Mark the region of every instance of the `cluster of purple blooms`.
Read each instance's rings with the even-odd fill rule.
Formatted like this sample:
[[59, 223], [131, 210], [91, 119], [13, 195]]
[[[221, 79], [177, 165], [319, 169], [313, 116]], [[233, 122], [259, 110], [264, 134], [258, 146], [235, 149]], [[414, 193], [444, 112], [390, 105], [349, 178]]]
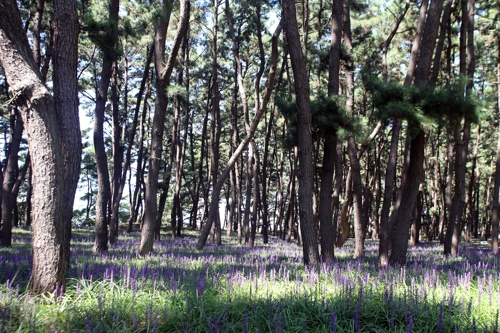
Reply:
[[341, 249], [336, 249], [336, 262], [313, 269], [302, 266], [302, 248], [279, 239], [271, 239], [270, 244], [251, 247], [236, 244], [235, 239], [224, 239], [224, 246], [218, 247], [208, 245], [202, 252], [195, 250], [196, 237], [192, 236], [174, 239], [167, 238], [155, 244], [155, 254], [145, 259], [138, 259], [135, 254], [138, 244], [138, 236], [123, 236], [107, 253], [96, 257], [91, 254], [92, 235], [77, 232], [72, 243], [71, 264], [66, 292], [56, 287], [52, 301], [54, 309], [64, 305], [66, 310], [50, 318], [39, 313], [45, 301], [31, 296], [23, 290], [28, 286], [30, 275], [30, 247], [25, 234], [16, 239], [14, 249], [0, 249], [0, 332], [19, 331], [55, 332], [59, 331], [106, 332], [113, 330], [129, 332], [369, 332], [497, 332], [500, 303], [499, 258], [485, 249], [463, 246], [459, 258], [443, 258], [441, 245], [434, 243], [423, 244], [410, 249], [406, 266], [379, 269], [376, 264], [377, 243], [367, 242], [365, 258], [352, 260], [353, 246], [349, 242]]

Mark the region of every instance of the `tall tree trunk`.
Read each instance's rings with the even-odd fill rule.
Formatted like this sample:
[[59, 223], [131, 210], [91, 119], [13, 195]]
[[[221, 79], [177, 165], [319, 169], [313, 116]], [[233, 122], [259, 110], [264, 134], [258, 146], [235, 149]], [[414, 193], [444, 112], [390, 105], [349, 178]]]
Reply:
[[[458, 246], [462, 227], [463, 211], [465, 203], [465, 189], [466, 167], [468, 151], [468, 147], [470, 139], [471, 125], [470, 121], [466, 117], [463, 127], [463, 136], [461, 136], [460, 123], [456, 126], [454, 134], [455, 134], [455, 184], [454, 193], [447, 229], [444, 247], [444, 254], [453, 256], [454, 257], [458, 255]], [[473, 37], [474, 17], [474, 0], [462, 0], [462, 22], [460, 44], [460, 71], [462, 75], [466, 74], [469, 78], [471, 83], [466, 86], [467, 95], [471, 94], [475, 64]], [[469, 63], [468, 70], [464, 67]], [[469, 3], [469, 9], [466, 8]]]
[[[144, 176], [144, 169], [143, 165], [144, 161], [144, 136], [146, 117], [148, 109], [148, 101], [150, 94], [150, 89], [148, 84], [144, 100], [144, 104], [139, 125], [139, 136], [138, 140], [139, 144], [137, 155], [137, 168], [135, 178], [135, 186], [134, 191], [132, 196], [131, 209], [131, 215], [128, 224], [127, 232], [130, 233], [133, 229], [133, 224], [137, 221], [138, 215], [138, 209], [140, 202], [140, 194], [143, 182]], [[135, 112], [139, 112], [137, 106]], [[130, 143], [130, 136], [129, 138], [129, 145]], [[127, 155], [128, 157], [128, 150]]]
[[[202, 128], [202, 135], [201, 146], [200, 151], [201, 151], [198, 170], [197, 174], [197, 178], [194, 180], [195, 186], [193, 197], [193, 206], [191, 216], [192, 222], [193, 220], [192, 226], [193, 230], [197, 230], [197, 223], [198, 209], [200, 194], [200, 188], [203, 181], [203, 170], [205, 158], [205, 141], [204, 139], [206, 136], [208, 125], [208, 113], [206, 113], [205, 116]], [[195, 150], [191, 149], [191, 164], [194, 168], [194, 151]], [[193, 136], [191, 132], [191, 144], [193, 141]], [[201, 227], [203, 226], [201, 221], [200, 226]]]
[[[362, 257], [364, 252], [364, 243], [366, 222], [363, 213], [363, 193], [359, 159], [357, 149], [357, 147], [354, 136], [351, 134], [348, 138], [348, 151], [351, 170], [353, 191], [354, 226], [355, 240], [355, 249], [354, 258]], [[347, 99], [346, 108], [348, 113], [353, 114], [354, 110], [354, 65], [350, 59], [346, 64], [346, 91]], [[344, 41], [349, 52], [352, 52], [351, 30], [350, 19], [350, 0], [344, 0]]]
[[[216, 185], [219, 175], [219, 169], [220, 151], [219, 147], [222, 128], [220, 110], [220, 97], [218, 73], [218, 49], [218, 30], [219, 0], [213, 0], [215, 13], [214, 16], [212, 50], [212, 82], [210, 96], [211, 126], [210, 145], [210, 168], [212, 180], [212, 184]], [[222, 245], [221, 232], [220, 215], [217, 211], [215, 215], [214, 225], [215, 241], [217, 246]], [[208, 199], [208, 186], [207, 188], [207, 199]], [[208, 200], [204, 201], [208, 206]]]
[[[254, 141], [255, 150], [254, 148], [254, 161], [257, 165], [254, 165], [254, 206], [255, 208], [253, 213], [254, 215], [255, 226], [257, 229], [259, 220], [258, 215], [258, 207], [263, 206], [262, 231], [264, 244], [268, 244], [267, 235], [267, 230], [268, 226], [267, 219], [268, 212], [267, 211], [267, 195], [266, 178], [262, 179], [263, 184], [262, 189], [262, 195], [260, 195], [258, 178], [260, 171], [260, 160], [257, 145]], [[261, 6], [257, 1], [256, 8], [256, 15], [257, 37], [259, 49], [259, 59], [260, 57], [259, 69], [256, 75], [254, 89], [255, 106], [254, 107], [255, 113], [257, 113], [260, 107], [260, 89], [261, 79], [265, 69], [265, 53], [262, 38]], [[267, 169], [266, 164], [262, 168]]]
[[[147, 56], [142, 79], [140, 85], [131, 126], [129, 129], [129, 134], [127, 138], [127, 148], [125, 154], [125, 158], [123, 163], [123, 167], [121, 167], [122, 163], [118, 164], [114, 157], [114, 159], [113, 188], [112, 208], [110, 226], [118, 226], [118, 216], [120, 204], [127, 177], [128, 170], [130, 169], [132, 154], [132, 147], [133, 149], [138, 124], [140, 107], [146, 86], [147, 81], [149, 77], [150, 64], [152, 59], [154, 48], [152, 48], [147, 52]], [[123, 160], [123, 147], [120, 143], [115, 149], [119, 155]], [[123, 136], [126, 127], [124, 123], [123, 125], [120, 139], [116, 135], [114, 140], [126, 141]], [[114, 238], [110, 229], [110, 243], [113, 243]], [[137, 165], [140, 165], [143, 161], [138, 159]], [[128, 108], [124, 106], [125, 112], [126, 112]], [[131, 205], [132, 210], [135, 205]], [[127, 91], [124, 96], [127, 97]], [[124, 86], [128, 86], [126, 82]], [[118, 227], [114, 230], [118, 231]], [[121, 173], [117, 171], [122, 170]], [[131, 219], [133, 214], [131, 214]]]
[[[492, 239], [492, 252], [497, 255], [499, 251], [498, 230], [499, 232], [499, 202], [500, 180], [500, 125], [499, 127], [499, 137], [497, 147], [497, 156], [495, 164], [495, 174], [493, 190], [492, 215], [491, 219], [492, 229], [492, 233], [494, 236]], [[496, 107], [497, 115], [500, 114], [500, 36], [497, 36], [498, 57], [497, 64], [497, 103]]]
[[258, 208], [260, 204], [260, 194], [258, 178], [259, 172], [259, 166], [260, 162], [259, 159], [259, 155], [255, 141], [253, 141], [249, 144], [254, 147], [252, 147], [253, 154], [252, 175], [254, 180], [253, 195], [252, 215], [250, 237], [249, 244], [250, 248], [255, 246], [255, 241], [256, 231], [258, 226], [259, 216], [258, 212], [259, 210]]
[[[400, 206], [397, 212], [397, 223], [391, 237], [393, 246], [393, 250], [389, 258], [390, 264], [405, 264], [409, 235], [409, 231], [420, 184], [423, 180], [424, 175], [423, 168], [425, 145], [425, 132], [420, 128], [420, 124], [414, 123], [410, 123], [408, 133], [418, 133], [411, 141], [410, 154], [410, 158], [406, 180], [403, 185]], [[442, 0], [438, 0], [431, 2], [423, 37], [415, 75], [414, 84], [417, 86], [427, 84], [435, 44], [442, 10]]]
[[213, 188], [212, 193], [212, 197], [207, 222], [204, 226], [196, 247], [200, 250], [204, 247], [216, 215], [218, 211], [220, 192], [226, 179], [227, 179], [231, 170], [235, 165], [237, 160], [253, 138], [253, 136], [262, 117], [266, 109], [274, 87], [274, 82], [278, 52], [277, 47], [278, 38], [282, 28], [282, 24], [280, 23], [273, 34], [272, 43], [271, 63], [269, 69], [265, 92], [259, 109], [254, 118], [247, 135], [237, 148], [229, 159], [227, 164]]
[[[176, 150], [177, 151], [175, 163], [176, 163], [176, 169], [174, 191], [173, 210], [172, 208], [171, 220], [177, 219], [176, 228], [176, 236], [181, 236], [181, 232], [183, 225], [183, 217], [180, 193], [182, 183], [183, 167], [184, 163], [189, 122], [190, 122], [189, 99], [184, 99], [179, 94], [176, 98], [176, 103], [183, 105], [185, 113], [184, 115], [183, 132], [182, 144], [179, 143]], [[187, 96], [189, 96], [189, 61], [188, 38], [188, 31], [186, 31], [186, 35], [184, 39], [181, 55], [186, 72], [186, 86]], [[180, 73], [184, 72], [181, 70], [179, 74], [179, 85], [185, 84]]]
[[[138, 253], [141, 256], [149, 255], [153, 249], [154, 233], [156, 223], [157, 205], [156, 201], [158, 185], [158, 177], [160, 169], [160, 164], [163, 148], [163, 137], [167, 103], [166, 92], [181, 43], [188, 25], [188, 11], [186, 7], [189, 6], [188, 0], [181, 0], [180, 4], [179, 23], [173, 40], [171, 50], [167, 62], [164, 62], [166, 34], [168, 27], [168, 21], [164, 21], [166, 16], [167, 20], [171, 15], [161, 16], [157, 28], [154, 45], [155, 49], [155, 66], [157, 74], [157, 98], [155, 104], [155, 110], [152, 127], [151, 154], [149, 161], [149, 170], [145, 192], [144, 214], [143, 227], [141, 231], [141, 241]], [[167, 14], [171, 5], [169, 1], [165, 0], [162, 5]]]
[[[379, 234], [380, 240], [379, 245], [378, 264], [383, 267], [388, 265], [388, 259], [389, 242], [392, 226], [388, 225], [390, 210], [392, 203], [392, 196], [396, 174], [397, 154], [400, 132], [402, 124], [402, 120], [398, 118], [394, 118], [392, 126], [392, 134], [391, 143], [385, 176], [384, 198], [380, 215], [380, 229]], [[417, 56], [419, 51], [421, 36], [423, 32], [424, 20], [420, 19], [417, 26], [417, 31], [413, 45], [409, 63], [409, 70], [405, 82], [406, 85], [410, 85], [413, 78], [413, 72], [416, 65]], [[387, 68], [387, 54], [389, 46], [398, 29], [400, 24], [409, 8], [410, 1], [407, 1], [404, 9], [398, 18], [394, 27], [389, 36], [384, 43], [382, 51], [383, 82], [387, 82], [388, 71]], [[427, 3], [422, 3], [426, 5], [421, 10], [426, 10]]]
[[116, 59], [116, 53], [115, 49], [117, 44], [118, 22], [119, 0], [109, 0], [109, 13], [110, 29], [106, 32], [109, 40], [113, 41], [108, 50], [104, 50], [102, 69], [99, 84], [96, 93], [96, 103], [94, 115], [93, 137], [98, 179], [98, 193], [96, 203], [96, 214], [95, 227], [96, 233], [93, 251], [95, 254], [107, 251], [108, 247], [108, 204], [110, 203], [111, 193], [107, 156], [104, 138], [104, 127], [106, 106], [108, 93], [108, 89], [113, 71], [113, 64]]
[[34, 206], [33, 240], [32, 244], [33, 262], [30, 289], [38, 293], [50, 293], [55, 289], [64, 290], [66, 283], [66, 275], [69, 258], [70, 231], [73, 200], [75, 195], [80, 165], [81, 141], [79, 128], [76, 69], [77, 59], [78, 21], [75, 1], [55, 0], [54, 5], [55, 36], [53, 81], [54, 85], [54, 98], [43, 83], [22, 27], [16, 1], [5, 1], [0, 4], [0, 60], [10, 86], [16, 98], [14, 101], [20, 109], [28, 134], [28, 143], [33, 164], [33, 179], [35, 186], [33, 202]]
[[[321, 252], [322, 260], [327, 263], [333, 261], [334, 257], [334, 246], [336, 235], [336, 225], [334, 226], [332, 221], [333, 215], [332, 197], [333, 191], [333, 178], [335, 169], [337, 142], [332, 136], [327, 134], [324, 139], [323, 159], [321, 173], [321, 181], [319, 211], [319, 215], [321, 235]], [[335, 96], [339, 94], [340, 78], [340, 66], [341, 46], [342, 26], [343, 0], [338, 1], [334, 1], [332, 9], [332, 27], [330, 47], [329, 64], [328, 96]]]
[[474, 231], [474, 212], [475, 214], [474, 199], [475, 191], [478, 186], [478, 180], [479, 178], [477, 170], [476, 172], [478, 158], [480, 139], [481, 141], [481, 126], [478, 126], [476, 141], [474, 146], [474, 150], [472, 160], [472, 165], [470, 169], [470, 177], [467, 194], [465, 200], [465, 206], [467, 207], [467, 211], [465, 225], [467, 226], [466, 239], [467, 242], [470, 242], [472, 236]]
[[285, 21], [286, 39], [294, 75], [295, 94], [297, 107], [297, 122], [299, 153], [299, 167], [300, 171], [299, 186], [299, 215], [301, 232], [303, 244], [303, 250], [304, 264], [310, 266], [315, 266], [319, 265], [320, 261], [315, 227], [313, 221], [312, 198], [314, 166], [313, 165], [313, 148], [311, 130], [310, 89], [305, 57], [302, 51], [302, 47], [298, 30], [295, 3], [290, 0], [284, 0], [282, 3]]
[[[110, 244], [115, 244], [118, 233], [118, 219], [119, 205], [121, 197], [120, 192], [122, 169], [123, 171], [123, 159], [124, 147], [122, 143], [124, 139], [124, 130], [126, 126], [121, 120], [119, 107], [118, 84], [118, 63], [115, 61], [113, 65], [113, 74], [111, 82], [112, 122], [112, 146], [113, 168], [113, 174], [111, 183], [111, 187], [109, 229], [109, 240]], [[125, 116], [128, 107], [124, 104]], [[125, 81], [125, 86], [128, 84]]]

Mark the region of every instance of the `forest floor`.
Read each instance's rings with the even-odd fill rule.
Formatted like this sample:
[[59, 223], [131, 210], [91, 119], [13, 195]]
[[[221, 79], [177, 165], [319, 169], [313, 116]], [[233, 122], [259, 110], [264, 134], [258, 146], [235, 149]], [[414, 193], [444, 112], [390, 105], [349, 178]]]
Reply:
[[197, 232], [187, 231], [184, 237], [174, 239], [163, 233], [161, 241], [155, 243], [153, 255], [139, 260], [136, 255], [141, 234], [121, 232], [116, 244], [112, 245], [107, 253], [97, 256], [92, 255], [93, 231], [74, 229], [71, 250], [71, 261], [66, 292], [42, 296], [32, 296], [26, 290], [29, 285], [31, 256], [29, 231], [15, 229], [12, 249], [0, 248], [0, 332], [244, 332], [498, 332], [498, 320], [500, 305], [499, 256], [495, 256], [481, 243], [463, 244], [456, 259], [442, 256], [442, 247], [436, 242], [425, 242], [409, 249], [407, 266], [382, 269], [377, 268], [377, 241], [367, 241], [365, 258], [353, 260], [353, 241], [349, 240], [342, 249], [336, 249], [336, 262], [313, 270], [305, 269], [302, 262], [302, 249], [295, 244], [271, 237], [269, 245], [258, 239], [254, 248], [238, 245], [235, 237], [224, 237], [221, 248], [208, 244], [203, 251], [196, 251]]

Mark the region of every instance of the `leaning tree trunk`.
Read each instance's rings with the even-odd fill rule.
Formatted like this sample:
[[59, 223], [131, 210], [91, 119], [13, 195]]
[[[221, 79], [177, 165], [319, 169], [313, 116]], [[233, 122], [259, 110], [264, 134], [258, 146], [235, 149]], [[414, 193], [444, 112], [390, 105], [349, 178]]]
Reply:
[[[409, 133], [413, 130], [419, 133], [411, 140], [410, 147], [410, 160], [405, 182], [402, 189], [402, 195], [395, 228], [392, 233], [392, 238], [393, 249], [389, 258], [390, 264], [405, 264], [412, 216], [417, 197], [420, 184], [423, 180], [424, 174], [423, 166], [425, 146], [425, 132], [420, 128], [420, 124], [414, 123], [409, 123]], [[414, 84], [417, 86], [427, 84], [434, 49], [442, 10], [442, 0], [439, 0], [431, 2], [423, 37], [418, 61], [418, 65], [415, 72], [415, 79]]]
[[216, 215], [218, 211], [220, 193], [225, 181], [228, 177], [230, 172], [235, 165], [237, 160], [253, 138], [253, 136], [262, 117], [266, 109], [274, 87], [274, 82], [278, 52], [277, 47], [278, 38], [282, 28], [282, 24], [280, 23], [273, 34], [272, 41], [272, 47], [271, 62], [267, 79], [265, 93], [259, 109], [254, 118], [247, 135], [240, 143], [229, 159], [227, 164], [214, 186], [212, 192], [212, 197], [207, 222], [204, 226], [196, 247], [200, 250], [204, 247]]
[[299, 154], [299, 167], [300, 171], [299, 186], [299, 215], [301, 232], [303, 244], [303, 256], [305, 265], [315, 266], [319, 265], [320, 261], [317, 238], [313, 218], [312, 200], [314, 167], [313, 164], [313, 148], [311, 130], [310, 91], [309, 80], [306, 65], [306, 60], [301, 45], [296, 15], [295, 3], [290, 0], [284, 0], [282, 4], [285, 21], [286, 40], [293, 70], [296, 102], [297, 108], [297, 123]]
[[[155, 226], [157, 211], [157, 203], [156, 201], [161, 157], [163, 149], [163, 142], [164, 124], [166, 116], [167, 99], [165, 94], [173, 69], [182, 40], [188, 27], [188, 11], [186, 7], [190, 5], [187, 0], [180, 1], [180, 8], [179, 21], [167, 62], [164, 62], [166, 34], [168, 27], [168, 23], [163, 15], [161, 16], [156, 33], [154, 46], [155, 48], [155, 65], [157, 73], [157, 99], [155, 103], [155, 111], [153, 119], [151, 146], [151, 155], [149, 161], [149, 170], [145, 192], [144, 214], [143, 227], [141, 231], [141, 241], [138, 253], [141, 256], [145, 256], [151, 253], [153, 247]], [[163, 3], [164, 8], [171, 8], [170, 3], [166, 0]], [[167, 20], [170, 16], [171, 15], [167, 15]]]

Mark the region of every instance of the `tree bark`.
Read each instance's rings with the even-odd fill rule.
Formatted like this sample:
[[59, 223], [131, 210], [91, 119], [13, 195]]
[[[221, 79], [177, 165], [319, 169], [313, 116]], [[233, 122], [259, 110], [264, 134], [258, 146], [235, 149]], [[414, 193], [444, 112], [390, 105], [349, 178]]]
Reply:
[[[409, 231], [420, 184], [423, 180], [424, 175], [423, 168], [425, 145], [425, 132], [420, 128], [420, 124], [410, 123], [409, 133], [417, 133], [415, 137], [411, 139], [410, 158], [407, 176], [403, 186], [400, 206], [397, 212], [397, 223], [392, 234], [392, 239], [393, 249], [389, 258], [389, 264], [405, 264], [409, 235]], [[417, 86], [427, 84], [429, 79], [429, 75], [433, 52], [435, 45], [442, 8], [442, 0], [438, 0], [431, 3], [426, 23], [416, 70], [414, 84]]]
[[[444, 251], [444, 255], [450, 255], [454, 257], [458, 256], [458, 248], [462, 227], [463, 211], [465, 203], [465, 189], [466, 167], [471, 128], [471, 124], [469, 120], [465, 119], [463, 127], [463, 136], [461, 136], [460, 123], [456, 126], [454, 134], [455, 136], [455, 183], [454, 194], [445, 238]], [[471, 81], [471, 85], [467, 85], [466, 90], [467, 95], [471, 95], [473, 77], [475, 66], [474, 48], [473, 39], [474, 13], [474, 0], [462, 0], [462, 23], [460, 45], [460, 70], [462, 75], [467, 75]], [[464, 67], [469, 63], [468, 70]], [[467, 9], [467, 3], [469, 3], [469, 9]], [[468, 46], [466, 42], [468, 38]]]
[[19, 170], [18, 164], [20, 143], [22, 139], [22, 135], [24, 128], [22, 119], [20, 113], [16, 108], [12, 108], [11, 113], [11, 124], [10, 139], [6, 165], [3, 174], [1, 202], [1, 214], [2, 220], [0, 232], [0, 246], [7, 247], [12, 247], [12, 220], [14, 208], [16, 202], [17, 196], [14, 196], [12, 192]]
[[286, 34], [286, 40], [293, 70], [294, 78], [295, 96], [297, 108], [297, 122], [299, 153], [299, 215], [301, 232], [303, 244], [303, 250], [304, 264], [308, 266], [318, 266], [320, 262], [316, 232], [313, 219], [312, 200], [314, 167], [313, 164], [313, 148], [311, 130], [310, 93], [310, 89], [305, 57], [302, 51], [302, 47], [298, 30], [295, 3], [290, 0], [284, 0], [282, 3]]
[[[496, 254], [499, 252], [499, 243], [498, 239], [499, 223], [499, 202], [500, 180], [500, 126], [499, 128], [499, 137], [497, 147], [497, 155], [495, 165], [495, 174], [493, 190], [492, 215], [491, 219], [492, 229], [492, 233], [494, 236], [492, 239], [492, 246], [491, 248], [493, 253]], [[500, 114], [500, 36], [497, 36], [498, 57], [497, 66], [497, 108], [497, 113]]]
[[[165, 95], [166, 91], [179, 49], [189, 23], [187, 6], [189, 6], [188, 0], [181, 0], [180, 4], [179, 23], [173, 40], [171, 50], [167, 62], [164, 63], [166, 33], [168, 26], [168, 22], [161, 18], [157, 28], [154, 45], [155, 49], [155, 66], [157, 73], [157, 99], [155, 103], [155, 111], [153, 119], [151, 146], [151, 154], [149, 160], [149, 171], [146, 184], [145, 195], [143, 227], [141, 231], [141, 240], [138, 252], [139, 256], [145, 256], [150, 254], [153, 249], [154, 233], [157, 211], [157, 203], [156, 199], [158, 186], [158, 177], [160, 169], [160, 164], [163, 147], [163, 141], [164, 125], [166, 114], [167, 99]], [[168, 11], [170, 4], [167, 0], [163, 4], [164, 10]]]
[[32, 246], [33, 262], [30, 289], [37, 293], [53, 292], [56, 287], [63, 292], [66, 284], [66, 275], [69, 258], [69, 243], [72, 208], [78, 177], [81, 147], [78, 114], [77, 83], [76, 75], [77, 55], [78, 23], [75, 1], [55, 0], [54, 5], [55, 37], [53, 78], [54, 84], [54, 98], [49, 92], [42, 80], [23, 30], [16, 1], [5, 1], [0, 4], [0, 61], [15, 97], [13, 101], [20, 109], [28, 134], [28, 141], [33, 168], [34, 195], [33, 199], [34, 209], [33, 238]]
[[[134, 191], [132, 196], [131, 207], [131, 215], [128, 224], [127, 232], [130, 233], [133, 229], [133, 224], [137, 221], [138, 215], [138, 209], [140, 202], [140, 194], [144, 177], [144, 169], [143, 165], [144, 161], [144, 136], [145, 124], [148, 107], [148, 101], [150, 93], [150, 89], [148, 86], [144, 100], [144, 104], [139, 125], [139, 137], [138, 139], [139, 145], [137, 149], [137, 167], [135, 179], [135, 186]], [[135, 112], [139, 111], [137, 107]], [[130, 136], [129, 138], [129, 145], [130, 143]], [[127, 155], [128, 157], [128, 150]]]
[[[333, 178], [335, 169], [337, 141], [332, 135], [326, 134], [324, 140], [323, 159], [322, 163], [319, 211], [319, 215], [321, 235], [321, 252], [322, 260], [327, 263], [333, 261], [334, 257], [334, 246], [336, 235], [336, 226], [334, 226], [332, 221], [333, 215], [332, 197], [333, 191]], [[340, 80], [340, 66], [341, 48], [342, 26], [343, 0], [338, 1], [334, 1], [332, 9], [332, 27], [330, 49], [328, 92], [328, 96], [334, 96], [339, 94]]]
[[108, 248], [108, 207], [111, 197], [111, 188], [109, 176], [108, 163], [104, 138], [104, 126], [106, 106], [108, 94], [108, 89], [113, 71], [113, 65], [115, 58], [115, 51], [117, 39], [116, 35], [118, 32], [118, 22], [119, 0], [109, 0], [109, 12], [110, 30], [106, 32], [113, 44], [109, 46], [109, 50], [103, 50], [103, 61], [99, 84], [96, 93], [96, 103], [94, 117], [93, 135], [97, 169], [98, 181], [98, 193], [96, 203], [96, 215], [95, 226], [96, 234], [93, 249], [94, 254], [105, 252]]

